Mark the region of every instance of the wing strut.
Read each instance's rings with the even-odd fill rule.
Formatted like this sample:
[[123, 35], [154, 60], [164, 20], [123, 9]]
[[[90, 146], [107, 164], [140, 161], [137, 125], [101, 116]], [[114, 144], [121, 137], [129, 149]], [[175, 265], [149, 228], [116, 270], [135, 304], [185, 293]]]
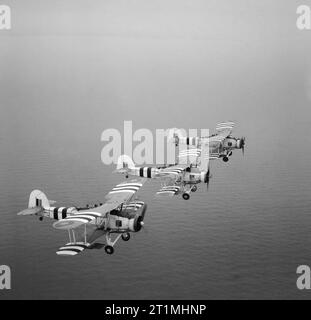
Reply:
[[85, 226], [84, 231], [84, 243], [87, 244], [87, 237], [86, 224], [83, 226]]

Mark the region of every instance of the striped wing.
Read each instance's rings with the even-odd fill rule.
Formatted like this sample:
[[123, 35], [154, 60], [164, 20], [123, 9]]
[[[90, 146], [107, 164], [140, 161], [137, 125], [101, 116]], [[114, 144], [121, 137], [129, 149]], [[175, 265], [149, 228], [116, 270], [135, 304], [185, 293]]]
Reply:
[[[217, 135], [213, 137], [216, 138], [221, 139], [221, 141], [227, 137], [231, 134], [234, 126], [234, 123], [232, 122], [222, 122], [217, 125], [216, 128]], [[212, 139], [211, 141], [213, 141]]]
[[94, 222], [97, 218], [101, 217], [101, 214], [97, 212], [89, 211], [80, 211], [76, 214], [75, 214], [68, 216], [64, 219], [58, 221], [53, 224], [53, 227], [56, 229], [65, 230], [74, 229], [82, 225]]
[[197, 148], [191, 148], [182, 150], [179, 151], [178, 160], [179, 158], [178, 163], [181, 164], [197, 164], [199, 158], [201, 154], [201, 149]]
[[181, 165], [176, 165], [172, 166], [162, 169], [160, 169], [160, 171], [158, 175], [161, 177], [165, 177], [175, 179], [190, 165], [187, 164], [179, 164]]
[[87, 245], [83, 242], [76, 242], [74, 243], [68, 243], [62, 247], [58, 249], [59, 250], [55, 253], [58, 255], [67, 256], [71, 256], [79, 254], [87, 248]]
[[[113, 208], [115, 208], [124, 203], [126, 203], [131, 200], [131, 199], [138, 190], [142, 187], [146, 180], [147, 179], [144, 178], [140, 179], [135, 179], [127, 180], [117, 185], [107, 194], [106, 198], [107, 200], [106, 205], [109, 207], [116, 206]], [[102, 213], [103, 212], [102, 207], [107, 213], [105, 206], [104, 204], [104, 206], [97, 208], [97, 211]], [[110, 210], [107, 211], [111, 211], [111, 208]]]
[[173, 196], [179, 193], [180, 189], [180, 186], [175, 185], [172, 185], [168, 186], [163, 186], [156, 194], [156, 195], [165, 196]]

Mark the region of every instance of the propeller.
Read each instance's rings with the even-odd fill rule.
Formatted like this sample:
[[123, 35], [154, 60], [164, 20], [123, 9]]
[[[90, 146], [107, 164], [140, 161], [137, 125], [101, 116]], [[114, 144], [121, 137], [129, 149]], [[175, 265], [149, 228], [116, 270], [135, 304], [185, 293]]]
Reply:
[[208, 169], [208, 171], [206, 175], [205, 181], [204, 181], [206, 184], [206, 190], [208, 193], [209, 188], [210, 178], [211, 178], [210, 169]]
[[149, 233], [148, 226], [147, 228], [145, 224], [142, 220], [141, 225], [141, 230], [144, 230], [142, 231], [148, 234]]
[[246, 140], [245, 137], [242, 137], [241, 140], [241, 147], [243, 155], [244, 155], [245, 141]]

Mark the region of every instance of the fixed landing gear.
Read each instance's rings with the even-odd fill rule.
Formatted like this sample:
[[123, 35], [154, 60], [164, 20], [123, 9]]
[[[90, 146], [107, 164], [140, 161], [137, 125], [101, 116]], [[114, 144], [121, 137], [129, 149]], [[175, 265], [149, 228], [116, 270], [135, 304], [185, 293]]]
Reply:
[[106, 240], [106, 244], [107, 244], [104, 249], [106, 253], [111, 255], [112, 254], [114, 253], [114, 249], [113, 247], [123, 234], [119, 233], [116, 237], [115, 239], [112, 239], [110, 235], [110, 233], [106, 233], [106, 237], [105, 235]]
[[105, 251], [106, 253], [111, 255], [112, 254], [114, 253], [114, 248], [112, 246], [108, 245], [106, 246], [105, 247]]
[[39, 221], [43, 221], [43, 217], [41, 217], [43, 216], [39, 217]]
[[191, 190], [191, 192], [196, 192], [197, 191], [197, 187], [198, 186], [194, 185]]
[[182, 196], [184, 200], [189, 200], [190, 199], [190, 195], [187, 193], [183, 193]]
[[126, 232], [128, 233], [123, 233], [122, 236], [121, 235], [123, 241], [129, 241], [130, 239], [130, 233]]
[[228, 162], [229, 159], [228, 156], [224, 156], [223, 159], [224, 162]]

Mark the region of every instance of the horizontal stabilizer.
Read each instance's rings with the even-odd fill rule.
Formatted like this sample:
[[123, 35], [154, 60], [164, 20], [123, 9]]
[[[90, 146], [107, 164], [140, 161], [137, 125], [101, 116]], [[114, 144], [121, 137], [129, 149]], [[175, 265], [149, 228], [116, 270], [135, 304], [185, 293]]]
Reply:
[[57, 255], [70, 256], [76, 255], [80, 253], [84, 250], [88, 248], [89, 244], [85, 244], [84, 242], [77, 242], [75, 243], [68, 243], [64, 246], [58, 249], [58, 250], [56, 253]]
[[32, 215], [36, 215], [43, 211], [43, 208], [41, 207], [36, 207], [32, 208], [28, 208], [24, 210], [23, 210], [16, 215], [25, 215], [23, 216]]

